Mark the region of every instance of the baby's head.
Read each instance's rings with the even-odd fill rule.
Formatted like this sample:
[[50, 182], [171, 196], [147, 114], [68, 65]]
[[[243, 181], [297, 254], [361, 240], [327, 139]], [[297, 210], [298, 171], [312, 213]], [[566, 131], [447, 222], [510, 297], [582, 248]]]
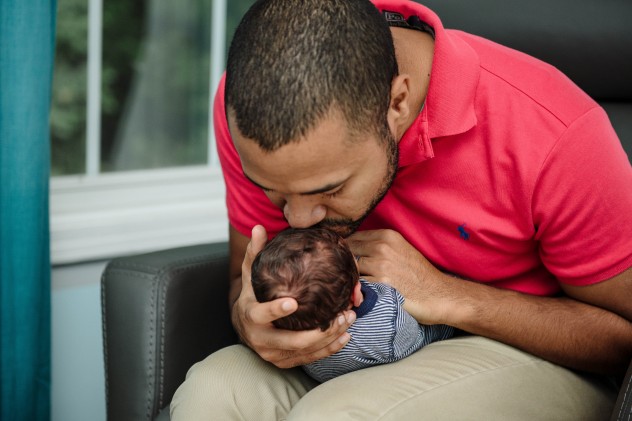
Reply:
[[294, 297], [298, 303], [298, 308], [294, 313], [273, 322], [276, 327], [291, 330], [308, 330], [318, 328], [325, 330], [329, 327], [333, 319], [341, 312], [349, 308], [359, 277], [358, 271], [354, 256], [343, 239], [331, 231], [322, 228], [290, 229], [281, 232], [272, 240], [265, 247], [257, 256], [252, 265], [252, 283], [255, 295], [260, 303], [283, 297]]

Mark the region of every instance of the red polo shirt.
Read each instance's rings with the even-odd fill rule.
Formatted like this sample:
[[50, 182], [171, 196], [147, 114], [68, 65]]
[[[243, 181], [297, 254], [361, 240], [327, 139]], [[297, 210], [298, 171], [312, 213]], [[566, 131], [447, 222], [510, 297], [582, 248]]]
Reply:
[[[388, 228], [399, 232], [437, 267], [466, 278], [532, 294], [549, 295], [559, 291], [558, 281], [574, 285], [586, 285], [609, 279], [632, 266], [632, 167], [604, 111], [591, 99], [555, 68], [527, 55], [464, 32], [444, 29], [438, 17], [423, 5], [403, 0], [375, 0], [378, 9], [398, 12], [406, 18], [415, 14], [435, 29], [435, 49], [429, 89], [424, 109], [399, 142], [399, 172], [388, 194], [361, 226], [361, 230]], [[288, 226], [280, 210], [271, 204], [263, 192], [245, 178], [228, 130], [224, 109], [224, 83], [222, 79], [214, 104], [216, 140], [226, 183], [229, 221], [240, 233], [249, 236], [253, 225], [263, 224], [272, 235]]]

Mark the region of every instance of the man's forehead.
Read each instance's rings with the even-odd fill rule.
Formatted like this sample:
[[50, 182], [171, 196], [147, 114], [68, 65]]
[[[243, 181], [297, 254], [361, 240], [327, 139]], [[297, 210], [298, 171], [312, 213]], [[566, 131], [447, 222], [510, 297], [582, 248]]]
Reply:
[[227, 115], [228, 128], [234, 141], [238, 140], [247, 139], [254, 143], [259, 145], [263, 151], [274, 150], [292, 144], [307, 141], [319, 143], [319, 141], [327, 139], [334, 139], [344, 145], [348, 145], [357, 143], [369, 138], [377, 137], [367, 128], [367, 132], [361, 132], [348, 122], [341, 111], [340, 112], [336, 106], [332, 106], [327, 113], [320, 117], [302, 134], [293, 139], [287, 139], [280, 141], [281, 145], [273, 148], [269, 148], [265, 145], [268, 141], [261, 139], [253, 139], [249, 138], [241, 131], [237, 122], [237, 116], [233, 108], [228, 106], [226, 111]]
[[357, 152], [343, 148], [312, 148], [308, 140], [284, 146], [275, 151], [264, 153], [253, 141], [246, 139], [236, 140], [240, 157], [243, 174], [255, 185], [265, 190], [291, 194], [312, 195], [329, 192], [345, 184], [358, 168], [366, 164], [367, 158], [363, 156], [363, 151]]

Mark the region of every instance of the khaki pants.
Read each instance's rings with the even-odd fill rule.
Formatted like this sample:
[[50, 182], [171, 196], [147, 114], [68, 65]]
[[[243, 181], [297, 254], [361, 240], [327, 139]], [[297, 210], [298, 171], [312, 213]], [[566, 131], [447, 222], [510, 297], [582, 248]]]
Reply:
[[220, 350], [192, 367], [185, 381], [176, 392], [171, 407], [172, 421], [223, 420], [263, 421], [272, 420], [363, 420], [486, 420], [608, 420], [616, 398], [616, 386], [610, 380], [591, 375], [579, 374], [492, 340], [476, 336], [465, 336], [435, 343], [398, 362], [353, 372], [319, 385], [303, 373], [301, 369], [281, 370], [262, 360], [246, 346], [236, 345]]

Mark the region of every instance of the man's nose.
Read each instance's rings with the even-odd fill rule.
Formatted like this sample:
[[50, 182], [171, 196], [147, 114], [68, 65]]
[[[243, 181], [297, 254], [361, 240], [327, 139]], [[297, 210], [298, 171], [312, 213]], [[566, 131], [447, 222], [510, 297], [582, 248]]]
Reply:
[[306, 228], [314, 225], [322, 221], [326, 215], [326, 210], [325, 206], [313, 202], [313, 200], [308, 197], [295, 197], [291, 198], [286, 198], [286, 202], [283, 209], [284, 215], [290, 226], [294, 228]]

